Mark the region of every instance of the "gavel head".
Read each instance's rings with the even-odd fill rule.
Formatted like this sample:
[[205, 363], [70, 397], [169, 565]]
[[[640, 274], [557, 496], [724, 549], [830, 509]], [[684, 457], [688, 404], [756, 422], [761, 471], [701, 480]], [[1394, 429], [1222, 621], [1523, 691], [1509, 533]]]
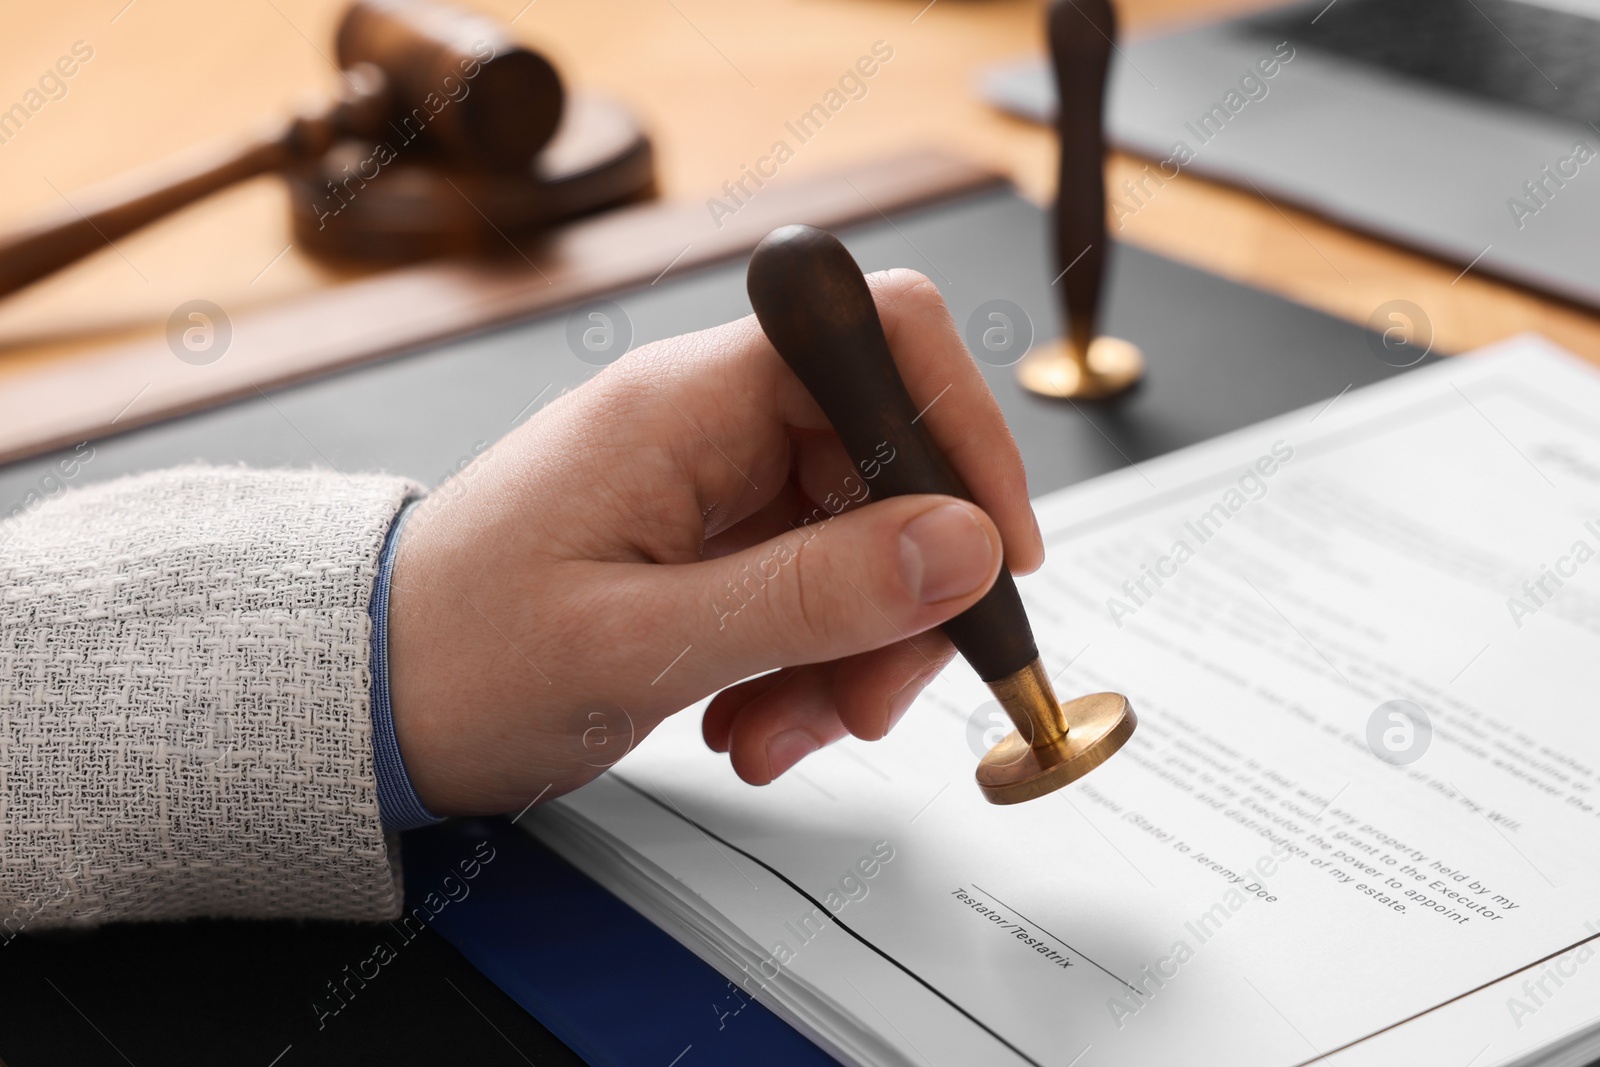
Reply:
[[393, 107], [391, 125], [397, 136], [431, 146], [458, 163], [506, 171], [525, 171], [558, 128], [565, 96], [558, 74], [545, 58], [513, 42], [506, 28], [491, 19], [448, 6], [417, 0], [357, 0], [344, 15], [336, 35], [336, 52], [341, 68], [369, 62], [381, 70], [387, 80]]

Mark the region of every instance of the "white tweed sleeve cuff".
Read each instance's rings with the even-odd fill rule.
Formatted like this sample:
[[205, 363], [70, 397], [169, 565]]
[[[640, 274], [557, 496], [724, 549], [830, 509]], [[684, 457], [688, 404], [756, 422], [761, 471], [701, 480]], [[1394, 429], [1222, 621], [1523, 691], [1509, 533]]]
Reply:
[[373, 919], [397, 915], [402, 899], [398, 866], [380, 825], [370, 712], [371, 622], [367, 610], [386, 533], [416, 483], [392, 476], [345, 476], [335, 472], [189, 467], [137, 476], [72, 492], [25, 517], [0, 547], [0, 944], [22, 928], [119, 920], [222, 916]]

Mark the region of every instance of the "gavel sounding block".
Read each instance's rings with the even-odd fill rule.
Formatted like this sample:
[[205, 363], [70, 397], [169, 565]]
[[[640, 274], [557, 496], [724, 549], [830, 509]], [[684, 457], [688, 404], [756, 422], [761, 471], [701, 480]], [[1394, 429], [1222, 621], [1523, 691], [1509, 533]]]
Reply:
[[629, 109], [605, 97], [574, 92], [554, 136], [524, 173], [448, 166], [433, 155], [409, 150], [411, 125], [396, 124], [391, 138], [372, 144], [347, 139], [321, 158], [297, 168], [287, 175], [295, 241], [316, 254], [344, 260], [402, 261], [438, 255], [508, 251], [508, 236], [648, 194], [653, 184], [653, 150], [644, 131]]

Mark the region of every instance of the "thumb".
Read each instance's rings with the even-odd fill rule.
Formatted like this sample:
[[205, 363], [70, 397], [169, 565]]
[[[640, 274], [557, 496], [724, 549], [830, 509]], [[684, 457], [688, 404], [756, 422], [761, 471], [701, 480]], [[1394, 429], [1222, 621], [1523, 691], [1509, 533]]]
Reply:
[[684, 584], [675, 600], [690, 613], [689, 632], [696, 633], [697, 667], [713, 673], [702, 681], [715, 688], [771, 668], [829, 661], [886, 646], [942, 624], [976, 602], [992, 586], [1002, 564], [1003, 544], [993, 521], [975, 504], [948, 496], [918, 495], [886, 499], [800, 528], [731, 556], [673, 569], [672, 580]]

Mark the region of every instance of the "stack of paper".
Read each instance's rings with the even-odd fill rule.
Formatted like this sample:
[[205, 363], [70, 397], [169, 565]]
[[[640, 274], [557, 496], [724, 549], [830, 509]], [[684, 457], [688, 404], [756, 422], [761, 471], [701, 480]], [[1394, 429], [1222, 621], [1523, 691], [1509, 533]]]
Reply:
[[524, 819], [533, 832], [694, 949], [733, 982], [850, 1064], [1300, 1064], [1337, 1053], [1339, 1063], [1584, 1063], [1600, 1052], [1600, 618], [1600, 375], [1533, 338], [1428, 368], [1038, 501], [1050, 561], [1021, 588], [1062, 695], [1112, 689], [1129, 695], [1141, 724], [1128, 747], [1081, 783], [1014, 808], [985, 804], [971, 779], [978, 754], [998, 736], [989, 693], [959, 662], [931, 687], [887, 741], [835, 745], [763, 790], [746, 786], [700, 741], [695, 710], [679, 715], [599, 782]]

